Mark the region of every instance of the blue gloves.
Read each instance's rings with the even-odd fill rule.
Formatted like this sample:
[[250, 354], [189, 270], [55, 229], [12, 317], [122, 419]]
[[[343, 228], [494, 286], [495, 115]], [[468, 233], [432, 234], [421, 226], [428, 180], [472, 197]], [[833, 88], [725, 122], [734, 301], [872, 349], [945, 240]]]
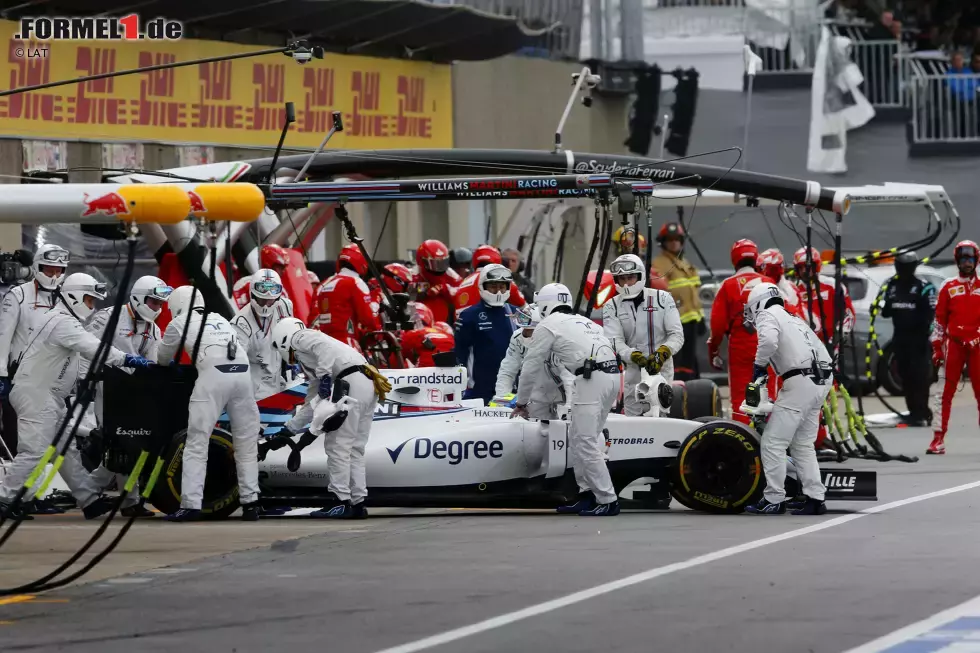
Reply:
[[12, 388], [12, 384], [9, 377], [4, 376], [0, 378], [0, 398], [6, 398], [9, 394]]
[[767, 376], [767, 367], [765, 366], [753, 365], [752, 381], [756, 382], [763, 378]]
[[325, 375], [319, 380], [318, 394], [321, 399], [329, 399], [332, 392], [332, 380], [329, 375]]
[[150, 367], [153, 363], [144, 357], [134, 354], [126, 354], [124, 360], [123, 367], [134, 368], [140, 368], [144, 369]]

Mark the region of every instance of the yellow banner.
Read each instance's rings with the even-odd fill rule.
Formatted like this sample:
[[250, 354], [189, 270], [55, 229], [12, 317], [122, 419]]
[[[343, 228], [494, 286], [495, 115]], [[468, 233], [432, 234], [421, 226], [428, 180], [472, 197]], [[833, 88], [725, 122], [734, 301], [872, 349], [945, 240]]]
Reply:
[[[274, 147], [284, 120], [284, 102], [294, 102], [297, 120], [286, 139], [286, 148], [315, 148], [332, 125], [331, 111], [342, 111], [344, 131], [333, 136], [329, 148], [452, 148], [453, 119], [450, 66], [446, 65], [326, 53], [325, 58], [302, 65], [281, 54], [198, 65], [100, 80], [0, 98], [0, 136], [59, 140], [136, 141], [195, 144]], [[0, 40], [8, 45], [0, 87], [8, 89], [152, 65], [259, 50], [266, 48], [198, 40], [151, 42], [48, 41], [39, 43], [14, 40], [18, 24], [0, 20]]]

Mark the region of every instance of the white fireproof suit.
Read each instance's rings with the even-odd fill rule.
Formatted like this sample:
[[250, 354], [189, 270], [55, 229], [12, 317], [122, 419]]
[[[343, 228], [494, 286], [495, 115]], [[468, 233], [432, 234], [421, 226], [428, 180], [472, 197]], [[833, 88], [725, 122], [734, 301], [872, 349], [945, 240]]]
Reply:
[[[538, 324], [529, 342], [519, 379], [517, 405], [527, 405], [538, 384], [552, 381], [544, 379], [546, 362], [553, 354], [564, 368], [575, 375], [575, 379], [568, 439], [568, 453], [581, 491], [591, 490], [600, 504], [612, 503], [617, 497], [603, 454], [602, 429], [618, 395], [620, 384], [614, 349], [603, 333], [602, 328], [588, 318], [568, 313], [552, 313]], [[596, 365], [609, 371], [594, 370], [588, 380], [581, 373], [581, 369], [589, 357], [594, 359]]]
[[[0, 498], [5, 501], [12, 500], [51, 444], [67, 411], [66, 400], [74, 388], [78, 374], [80, 356], [90, 360], [99, 347], [99, 340], [85, 330], [76, 317], [65, 306], [60, 305], [47, 312], [35, 333], [38, 337], [25, 349], [13, 383], [10, 401], [18, 416], [18, 453], [10, 465], [3, 482]], [[98, 497], [100, 488], [84, 467], [73, 441], [66, 451], [60, 472], [81, 507], [86, 507]], [[125, 353], [112, 346], [106, 359], [107, 366], [122, 366]], [[28, 493], [23, 500], [30, 500], [34, 494]]]
[[822, 342], [803, 320], [788, 313], [782, 306], [774, 305], [759, 312], [754, 323], [759, 337], [755, 365], [763, 367], [770, 365], [781, 377], [794, 370], [805, 370], [805, 374], [798, 374], [784, 380], [763, 434], [761, 455], [767, 483], [764, 495], [770, 503], [780, 503], [786, 499], [784, 487], [787, 462], [787, 447], [793, 457], [804, 493], [810, 498], [823, 501], [826, 489], [822, 482], [814, 446], [819, 423], [819, 413], [833, 383], [829, 378], [818, 383], [812, 376], [814, 362], [826, 370], [830, 370], [831, 358]]
[[[674, 300], [669, 292], [644, 287], [642, 294], [634, 298], [615, 297], [603, 306], [603, 328], [605, 335], [613, 344], [626, 369], [624, 383], [624, 411], [626, 415], [638, 416], [650, 411], [650, 403], [637, 401], [635, 389], [641, 378], [641, 369], [630, 361], [631, 352], [638, 351], [650, 358], [660, 346], [667, 346], [673, 357], [684, 345], [683, 326]], [[670, 357], [659, 371], [669, 384], [673, 381], [674, 363]]]
[[[112, 345], [124, 353], [136, 354], [152, 361], [156, 360], [158, 348], [161, 340], [161, 331], [155, 323], [145, 321], [133, 312], [128, 303], [121, 311]], [[95, 400], [89, 407], [81, 421], [78, 431], [78, 435], [87, 435], [96, 427], [103, 424], [103, 385], [100, 381], [96, 388]], [[101, 340], [112, 312], [112, 308], [105, 308], [95, 313], [85, 324], [85, 329], [95, 337]], [[117, 487], [122, 489], [125, 485], [127, 478], [124, 474], [115, 474], [101, 466], [92, 473], [94, 479], [102, 487], [106, 486], [116, 477]], [[139, 488], [134, 485], [122, 507], [134, 506], [139, 500]], [[88, 371], [89, 361], [81, 359], [79, 369], [79, 378], [83, 378]]]
[[[245, 347], [238, 341], [236, 329], [220, 314], [208, 312], [196, 362], [198, 377], [190, 398], [187, 435], [182, 458], [181, 508], [201, 510], [206, 473], [209, 442], [216, 422], [223, 411], [227, 412], [231, 427], [241, 504], [255, 503], [259, 494], [258, 477], [257, 445], [260, 429], [259, 413], [254, 397]], [[183, 314], [169, 323], [157, 352], [157, 362], [168, 365], [177, 352], [185, 326], [188, 330], [183, 351], [192, 356], [204, 316], [202, 308], [193, 308], [190, 320]], [[234, 356], [229, 359], [229, 342], [236, 342]]]
[[270, 332], [280, 320], [286, 317], [292, 317], [292, 303], [287, 299], [280, 297], [273, 306], [273, 314], [264, 318], [256, 314], [250, 303], [239, 310], [230, 322], [237, 329], [240, 342], [246, 347], [255, 399], [260, 400], [280, 392], [286, 386], [282, 371], [282, 358], [271, 344]]
[[290, 345], [295, 354], [295, 359], [310, 382], [306, 400], [286, 426], [293, 432], [300, 432], [310, 424], [313, 416], [312, 400], [318, 395], [319, 380], [328, 375], [335, 385], [340, 379], [350, 384], [348, 415], [339, 429], [324, 434], [324, 448], [328, 458], [328, 490], [342, 500], [358, 504], [367, 497], [366, 471], [364, 453], [370, 434], [377, 398], [372, 381], [360, 370], [350, 371], [366, 364], [366, 359], [352, 347], [317, 330], [307, 329], [293, 335]]
[[[574, 390], [575, 376], [561, 365], [555, 356], [551, 356], [546, 363], [546, 367], [531, 395], [527, 408], [530, 417], [537, 419], [555, 419], [558, 414], [557, 408], [572, 401]], [[498, 371], [495, 392], [496, 396], [504, 396], [511, 393], [518, 378], [526, 355], [530, 338], [524, 338], [523, 329], [517, 329], [511, 336], [507, 351]]]
[[14, 287], [4, 296], [0, 313], [0, 376], [9, 376], [9, 365], [17, 361], [28, 344], [38, 326], [46, 320], [46, 313], [55, 304], [52, 292], [42, 288], [33, 280]]

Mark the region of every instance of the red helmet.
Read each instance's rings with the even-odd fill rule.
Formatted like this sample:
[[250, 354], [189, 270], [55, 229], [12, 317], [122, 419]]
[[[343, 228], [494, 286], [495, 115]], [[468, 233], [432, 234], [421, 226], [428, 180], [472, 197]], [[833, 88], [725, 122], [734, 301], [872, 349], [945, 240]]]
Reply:
[[[601, 276], [598, 288], [597, 297], [595, 303], [595, 308], [600, 308], [608, 301], [617, 295], [614, 278], [610, 271], [606, 270]], [[584, 290], [584, 296], [587, 301], [590, 300], [592, 287], [595, 282], [596, 275], [596, 271], [594, 270], [589, 272]]]
[[958, 242], [954, 248], [954, 261], [958, 263], [962, 254], [966, 253], [966, 250], [972, 249], [972, 251], [975, 263], [980, 255], [980, 249], [974, 241], [968, 240], [964, 240], [959, 242]]
[[260, 263], [262, 268], [268, 269], [283, 268], [289, 265], [290, 259], [288, 252], [284, 247], [276, 244], [266, 244], [261, 247], [260, 252]]
[[307, 270], [307, 278], [310, 283], [314, 289], [320, 284], [320, 280], [317, 274], [311, 270]]
[[434, 323], [434, 315], [431, 309], [423, 303], [419, 302], [415, 302], [413, 303], [417, 318], [421, 322], [424, 327], [431, 327]]
[[[805, 265], [807, 255], [805, 247], [800, 247], [794, 254], [794, 267], [798, 268], [801, 266]], [[815, 272], [819, 273], [821, 269], [822, 265], [821, 257], [819, 252], [816, 248], [810, 247], [810, 255], [813, 262]]]
[[435, 322], [434, 327], [449, 336], [454, 336], [454, 332], [452, 327], [448, 323], [441, 321], [437, 321], [439, 322]]
[[472, 262], [475, 269], [482, 267], [489, 264], [502, 264], [502, 257], [500, 252], [497, 248], [490, 245], [480, 245], [473, 251], [472, 258]]
[[751, 259], [753, 265], [755, 265], [758, 255], [758, 246], [752, 240], [746, 239], [740, 239], [735, 242], [731, 249], [731, 261], [734, 267], [738, 268], [740, 263], [747, 259]]
[[785, 270], [784, 266], [785, 262], [783, 256], [779, 250], [775, 248], [770, 248], [760, 253], [757, 260], [757, 269], [764, 275], [777, 282], [783, 275]]
[[400, 263], [391, 263], [384, 266], [381, 274], [382, 280], [391, 293], [406, 293], [413, 279], [413, 275], [408, 267]]
[[664, 224], [660, 229], [657, 235], [656, 240], [661, 243], [671, 237], [675, 237], [684, 240], [686, 236], [686, 232], [681, 224], [674, 222], [670, 222]]
[[438, 240], [430, 239], [422, 242], [416, 251], [416, 262], [420, 269], [433, 274], [443, 274], [449, 269], [449, 253], [445, 244]]
[[650, 288], [666, 291], [669, 291], [669, 285], [667, 280], [665, 276], [660, 276], [656, 274], [651, 274], [648, 284]]
[[368, 265], [366, 260], [359, 248], [356, 244], [352, 243], [343, 247], [340, 251], [336, 264], [338, 272], [342, 268], [342, 264], [347, 264], [360, 276], [364, 276], [368, 271]]

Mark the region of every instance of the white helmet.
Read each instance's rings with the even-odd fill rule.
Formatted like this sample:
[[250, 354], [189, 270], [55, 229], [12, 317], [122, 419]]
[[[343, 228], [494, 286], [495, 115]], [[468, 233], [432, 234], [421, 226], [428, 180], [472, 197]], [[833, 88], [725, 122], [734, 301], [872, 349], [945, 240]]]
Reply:
[[280, 276], [272, 269], [261, 269], [252, 275], [249, 285], [251, 307], [260, 317], [267, 317], [273, 313], [274, 305], [262, 305], [259, 300], [276, 300], [280, 298], [283, 292], [283, 287]]
[[290, 317], [285, 318], [278, 322], [271, 332], [271, 342], [272, 346], [279, 354], [285, 358], [289, 355], [291, 348], [291, 343], [293, 336], [297, 333], [306, 329], [305, 324], [297, 318]]
[[565, 285], [558, 283], [552, 283], [544, 286], [534, 295], [534, 299], [542, 319], [547, 317], [559, 306], [565, 306], [572, 307], [572, 296], [570, 291]]
[[[613, 261], [609, 268], [614, 280], [615, 286], [619, 295], [625, 298], [630, 298], [635, 297], [641, 293], [646, 283], [646, 273], [644, 265], [641, 259], [637, 256], [633, 254], [626, 254], [620, 256]], [[619, 277], [626, 275], [639, 275], [638, 282], [628, 286], [619, 284]]]
[[65, 278], [60, 287], [60, 295], [72, 314], [80, 321], [85, 321], [96, 309], [87, 305], [84, 300], [87, 295], [99, 300], [104, 300], [106, 296], [106, 284], [98, 281], [91, 275], [84, 273], [73, 273]]
[[743, 312], [743, 323], [747, 325], [754, 325], [758, 315], [767, 305], [770, 299], [776, 298], [782, 300], [782, 296], [779, 289], [775, 284], [763, 281], [750, 290]]
[[517, 310], [515, 316], [516, 322], [519, 327], [523, 329], [532, 329], [536, 327], [542, 318], [539, 308], [533, 304], [527, 304]]
[[167, 301], [174, 289], [159, 278], [151, 275], [140, 277], [133, 285], [130, 295], [130, 307], [139, 317], [148, 322], [154, 322], [161, 312], [163, 308], [153, 309], [146, 305], [146, 299], [155, 299], [163, 302]]
[[[64, 278], [64, 271], [68, 266], [70, 255], [68, 251], [57, 245], [49, 243], [40, 246], [34, 254], [32, 268], [34, 278], [41, 288], [48, 290], [55, 290]], [[58, 276], [52, 277], [40, 271], [40, 265], [62, 268], [62, 273]]]
[[[201, 290], [189, 285], [185, 285], [174, 289], [169, 296], [168, 301], [168, 306], [173, 319], [177, 319], [186, 311], [191, 309], [205, 306], [204, 300]], [[193, 295], [193, 305], [191, 305], [191, 299]]]
[[[503, 306], [508, 300], [510, 296], [511, 286], [513, 282], [513, 276], [510, 270], [501, 264], [489, 264], [480, 269], [478, 283], [480, 295], [484, 302], [491, 306]], [[485, 288], [485, 284], [495, 282], [505, 282], [508, 284], [507, 288], [504, 292], [496, 293], [491, 292]]]

